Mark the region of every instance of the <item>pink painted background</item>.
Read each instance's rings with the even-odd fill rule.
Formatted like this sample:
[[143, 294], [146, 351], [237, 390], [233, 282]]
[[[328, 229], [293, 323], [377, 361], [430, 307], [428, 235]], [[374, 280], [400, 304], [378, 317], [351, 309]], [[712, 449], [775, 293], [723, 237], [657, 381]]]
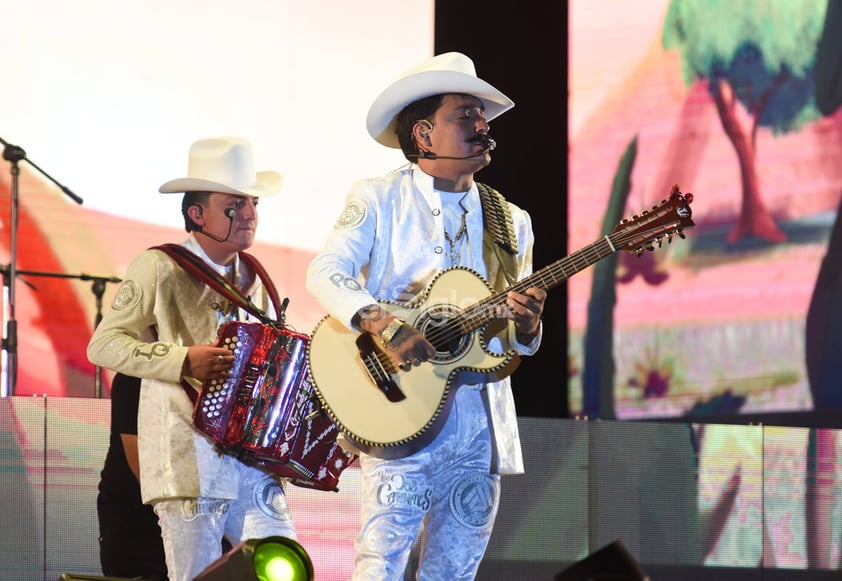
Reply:
[[[694, 195], [693, 218], [697, 226], [686, 237], [639, 259], [625, 254], [619, 262], [618, 278], [633, 270], [653, 273], [665, 279], [660, 285], [649, 284], [640, 275], [617, 285], [617, 303], [614, 311], [615, 403], [618, 418], [679, 416], [698, 403], [729, 394], [745, 398], [744, 412], [812, 410], [804, 358], [804, 326], [806, 313], [842, 191], [842, 117], [838, 114], [809, 123], [799, 131], [776, 136], [761, 127], [756, 136], [756, 158], [762, 197], [778, 224], [793, 228], [812, 223], [816, 237], [760, 247], [726, 245], [725, 238], [739, 215], [741, 193], [736, 152], [722, 129], [715, 106], [703, 83], [687, 85], [682, 81], [680, 53], [662, 49], [661, 38], [667, 0], [629, 3], [571, 2], [570, 76], [569, 249], [575, 250], [599, 238], [613, 178], [623, 152], [634, 137], [638, 143], [626, 216], [638, 213], [665, 198], [673, 184]], [[572, 410], [581, 409], [582, 344], [591, 290], [593, 268], [574, 276], [569, 283], [570, 389]], [[661, 380], [658, 386], [647, 385], [653, 376]]]

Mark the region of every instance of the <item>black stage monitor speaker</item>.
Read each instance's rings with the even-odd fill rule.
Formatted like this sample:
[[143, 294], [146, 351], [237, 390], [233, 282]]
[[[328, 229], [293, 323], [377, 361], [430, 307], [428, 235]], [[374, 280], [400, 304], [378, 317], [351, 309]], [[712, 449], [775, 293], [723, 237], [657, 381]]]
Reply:
[[648, 576], [646, 575], [632, 556], [619, 540], [617, 540], [593, 553], [584, 559], [563, 570], [555, 577], [554, 581], [650, 581]]

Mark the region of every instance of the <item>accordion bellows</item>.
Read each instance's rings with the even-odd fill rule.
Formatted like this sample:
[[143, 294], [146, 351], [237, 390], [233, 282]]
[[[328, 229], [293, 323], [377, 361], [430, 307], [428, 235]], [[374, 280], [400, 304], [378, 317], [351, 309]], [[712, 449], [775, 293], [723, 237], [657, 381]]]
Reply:
[[322, 490], [336, 490], [341, 473], [356, 457], [343, 450], [337, 442], [338, 428], [322, 409], [309, 376], [306, 354], [309, 339], [307, 335], [258, 323], [235, 322], [224, 324], [219, 330], [220, 344], [232, 351], [235, 360], [231, 375], [226, 381], [210, 380], [204, 383], [194, 408], [194, 423], [199, 430], [211, 438], [221, 451], [251, 463], [256, 463], [300, 486]]

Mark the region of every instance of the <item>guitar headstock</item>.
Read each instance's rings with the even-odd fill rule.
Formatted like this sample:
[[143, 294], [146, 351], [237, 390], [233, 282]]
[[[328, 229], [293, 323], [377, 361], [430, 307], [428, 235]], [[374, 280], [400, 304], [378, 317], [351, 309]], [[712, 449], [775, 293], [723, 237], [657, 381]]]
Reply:
[[639, 255], [646, 250], [654, 250], [656, 242], [660, 248], [665, 239], [669, 243], [675, 235], [684, 238], [683, 230], [694, 227], [690, 205], [694, 198], [692, 193], [682, 194], [677, 185], [673, 185], [669, 197], [651, 208], [622, 221], [614, 229], [609, 237], [615, 248]]

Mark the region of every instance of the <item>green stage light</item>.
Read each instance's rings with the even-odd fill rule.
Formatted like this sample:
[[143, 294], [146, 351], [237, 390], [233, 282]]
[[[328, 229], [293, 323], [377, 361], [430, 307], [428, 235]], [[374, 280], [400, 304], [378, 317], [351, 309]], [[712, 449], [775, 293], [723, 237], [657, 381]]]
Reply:
[[313, 567], [309, 556], [299, 543], [283, 537], [273, 537], [264, 540], [255, 546], [253, 560], [254, 571], [259, 581], [309, 581], [313, 579]]
[[314, 581], [314, 571], [311, 559], [303, 547], [295, 540], [279, 536], [273, 536], [260, 539], [251, 539], [244, 541], [233, 548], [199, 575], [193, 581]]

